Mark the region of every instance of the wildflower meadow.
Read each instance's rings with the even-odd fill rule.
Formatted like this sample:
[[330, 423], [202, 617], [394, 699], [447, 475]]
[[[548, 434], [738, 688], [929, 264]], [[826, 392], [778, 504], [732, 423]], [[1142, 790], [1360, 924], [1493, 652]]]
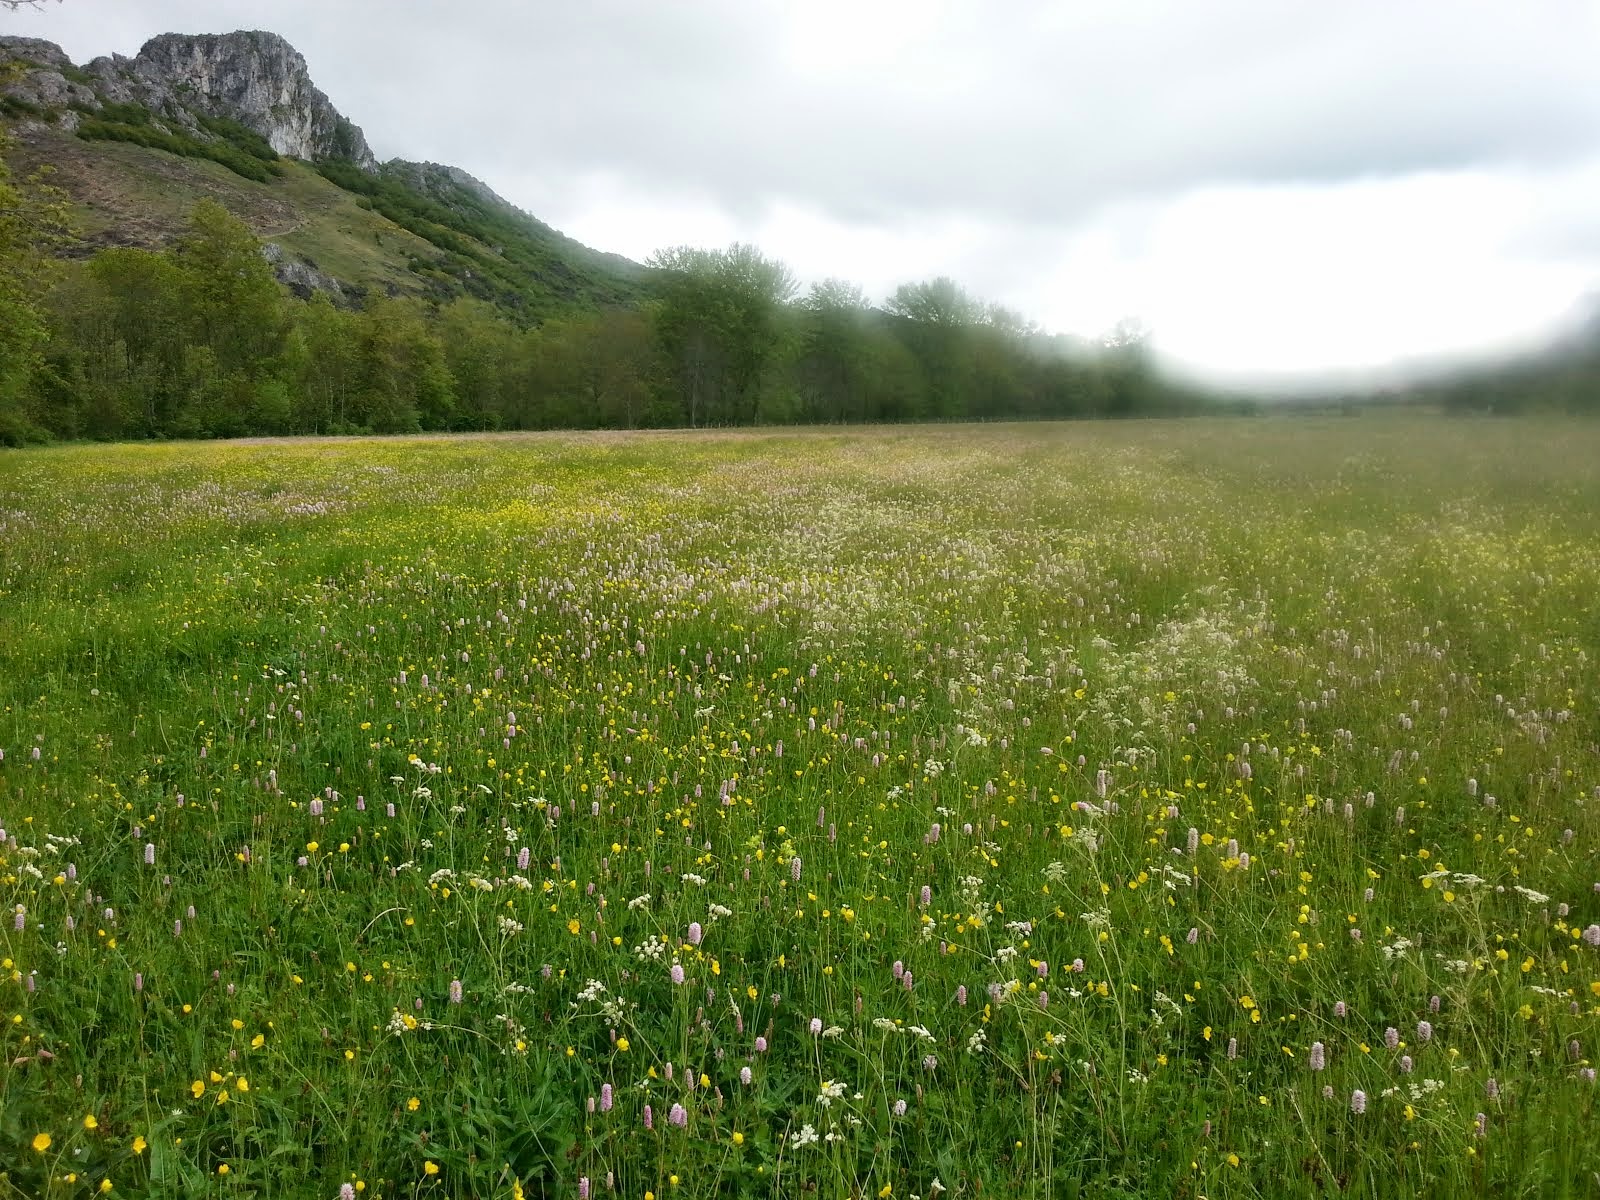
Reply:
[[63, 447], [0, 454], [0, 1197], [964, 1197], [1597, 1196], [1600, 1188], [1600, 426], [1372, 414], [1350, 418]]

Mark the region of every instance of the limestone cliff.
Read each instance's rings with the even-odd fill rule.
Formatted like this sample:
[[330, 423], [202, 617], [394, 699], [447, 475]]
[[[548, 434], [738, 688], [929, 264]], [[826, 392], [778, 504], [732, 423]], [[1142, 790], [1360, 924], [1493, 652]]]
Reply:
[[341, 114], [311, 80], [304, 57], [280, 36], [269, 32], [247, 31], [217, 35], [164, 34], [147, 41], [135, 57], [116, 55], [95, 59], [84, 68], [75, 67], [57, 45], [36, 39], [0, 37], [0, 68], [9, 68], [0, 79], [0, 92], [74, 124], [77, 112], [98, 110], [105, 104], [140, 104], [156, 117], [204, 139], [199, 116], [234, 120], [260, 134], [280, 154], [311, 160], [344, 159], [372, 171], [377, 163], [360, 129]]
[[369, 170], [376, 163], [361, 131], [343, 116], [311, 80], [304, 57], [280, 36], [269, 32], [251, 31], [216, 35], [163, 34], [148, 41], [133, 59], [115, 56], [93, 60], [88, 67], [102, 95], [111, 100], [134, 100], [154, 110], [175, 114], [186, 109], [236, 120], [261, 134], [278, 153], [310, 160], [329, 158], [348, 159]]

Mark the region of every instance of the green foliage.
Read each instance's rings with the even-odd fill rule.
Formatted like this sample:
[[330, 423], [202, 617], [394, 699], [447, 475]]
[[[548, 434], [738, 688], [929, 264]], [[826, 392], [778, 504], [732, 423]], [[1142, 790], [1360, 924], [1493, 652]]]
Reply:
[[64, 78], [70, 82], [87, 87], [95, 87], [99, 81], [92, 74], [77, 66], [69, 63], [57, 68]]
[[47, 420], [41, 420], [33, 383], [42, 367], [50, 330], [41, 297], [57, 273], [51, 253], [71, 240], [73, 233], [58, 197], [48, 185], [37, 180], [26, 181], [33, 186], [19, 187], [13, 182], [4, 156], [10, 147], [9, 135], [0, 127], [0, 446], [14, 446], [47, 439]]
[[186, 157], [209, 159], [246, 178], [265, 183], [277, 173], [277, 156], [260, 136], [236, 122], [212, 118], [202, 118], [202, 125], [219, 136], [219, 141], [204, 141], [179, 131], [180, 127], [158, 128], [149, 110], [137, 104], [105, 104], [96, 116], [83, 116], [79, 122], [76, 135], [86, 140], [107, 140], [128, 142]]
[[263, 136], [256, 131], [231, 118], [209, 116], [204, 114], [196, 114], [197, 121], [205, 130], [227, 141], [242, 152], [267, 163], [276, 163], [280, 157]]
[[657, 253], [648, 263], [657, 273], [653, 316], [664, 359], [670, 364], [689, 426], [753, 423], [761, 417], [773, 374], [788, 350], [784, 307], [797, 286], [787, 267], [762, 255], [752, 246], [736, 243], [723, 252], [680, 246]]
[[154, 120], [153, 115], [146, 106], [133, 102], [120, 102], [106, 101], [96, 110], [81, 107], [78, 111], [93, 115], [106, 123], [136, 126], [150, 126]]
[[441, 178], [433, 181], [443, 198], [423, 193], [409, 178], [389, 171], [368, 172], [348, 161], [330, 158], [316, 163], [317, 170], [336, 185], [360, 196], [366, 205], [443, 251], [445, 268], [470, 295], [495, 302], [527, 319], [553, 315], [561, 305], [580, 302], [608, 304], [634, 299], [634, 289], [612, 269], [585, 261], [599, 256], [520, 213], [495, 205], [466, 187]]
[[1404, 396], [1410, 402], [1438, 405], [1455, 414], [1484, 413], [1507, 415], [1530, 413], [1600, 413], [1600, 316], [1565, 344], [1539, 355], [1530, 355], [1507, 364], [1463, 372], [1452, 378], [1417, 386]]
[[3, 94], [0, 98], [0, 113], [14, 117], [41, 117], [45, 115], [45, 110], [25, 98]]
[[340, 116], [331, 141], [329, 157], [336, 160], [353, 161], [361, 144], [360, 132], [355, 125], [347, 119]]
[[455, 405], [453, 383], [445, 366], [443, 349], [426, 324], [422, 310], [414, 302], [380, 299], [371, 304], [356, 325], [355, 362], [360, 385], [355, 396], [355, 408], [345, 418], [357, 427], [379, 433], [415, 432], [423, 428], [448, 429], [453, 424]]

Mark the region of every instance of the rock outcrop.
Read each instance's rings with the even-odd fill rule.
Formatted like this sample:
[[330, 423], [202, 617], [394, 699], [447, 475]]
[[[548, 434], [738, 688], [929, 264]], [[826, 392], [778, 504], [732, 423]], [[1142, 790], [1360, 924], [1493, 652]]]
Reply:
[[336, 305], [347, 305], [351, 298], [340, 281], [320, 271], [309, 261], [291, 256], [282, 246], [274, 242], [265, 242], [261, 248], [262, 257], [272, 266], [275, 277], [299, 299], [308, 299], [317, 292], [325, 293]]
[[258, 132], [279, 154], [311, 160], [342, 159], [372, 171], [378, 165], [360, 129], [342, 115], [311, 80], [304, 57], [277, 33], [253, 31], [215, 35], [164, 34], [150, 39], [133, 58], [120, 55], [98, 58], [80, 70], [54, 43], [28, 38], [0, 36], [0, 93], [73, 121], [73, 110], [100, 110], [105, 103], [142, 105], [159, 119], [206, 140], [199, 117], [227, 118]]
[[0, 96], [8, 97], [43, 110], [66, 110], [71, 104], [98, 109], [100, 103], [93, 90], [82, 81], [85, 77], [57, 45], [40, 39], [0, 36]]
[[236, 120], [261, 134], [278, 153], [310, 160], [343, 158], [369, 170], [377, 165], [360, 129], [340, 114], [311, 80], [304, 57], [277, 33], [250, 31], [216, 35], [164, 34], [148, 40], [133, 59], [118, 55], [94, 60], [86, 69], [96, 79], [96, 89], [106, 100], [138, 102], [155, 111], [175, 116], [186, 110]]

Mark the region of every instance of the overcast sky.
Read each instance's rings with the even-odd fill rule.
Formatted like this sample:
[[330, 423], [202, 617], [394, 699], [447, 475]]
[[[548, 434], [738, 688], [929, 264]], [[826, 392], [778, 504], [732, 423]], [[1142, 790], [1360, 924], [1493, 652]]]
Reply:
[[114, 51], [131, 54], [154, 33], [266, 28], [285, 35], [307, 58], [314, 80], [367, 135], [377, 154], [460, 165], [530, 212], [591, 245], [641, 259], [660, 246], [750, 241], [790, 264], [802, 279], [845, 276], [881, 300], [897, 283], [942, 274], [1055, 330], [1095, 335], [1129, 314], [1143, 319], [1168, 357], [1219, 372], [1299, 372], [1488, 349], [1547, 331], [1600, 284], [1600, 4], [1577, 0], [1478, 3], [1473, 0], [1083, 0], [944, 3], [939, 0], [550, 0], [65, 0], [38, 13], [0, 14], [0, 29], [53, 39], [78, 61]]

